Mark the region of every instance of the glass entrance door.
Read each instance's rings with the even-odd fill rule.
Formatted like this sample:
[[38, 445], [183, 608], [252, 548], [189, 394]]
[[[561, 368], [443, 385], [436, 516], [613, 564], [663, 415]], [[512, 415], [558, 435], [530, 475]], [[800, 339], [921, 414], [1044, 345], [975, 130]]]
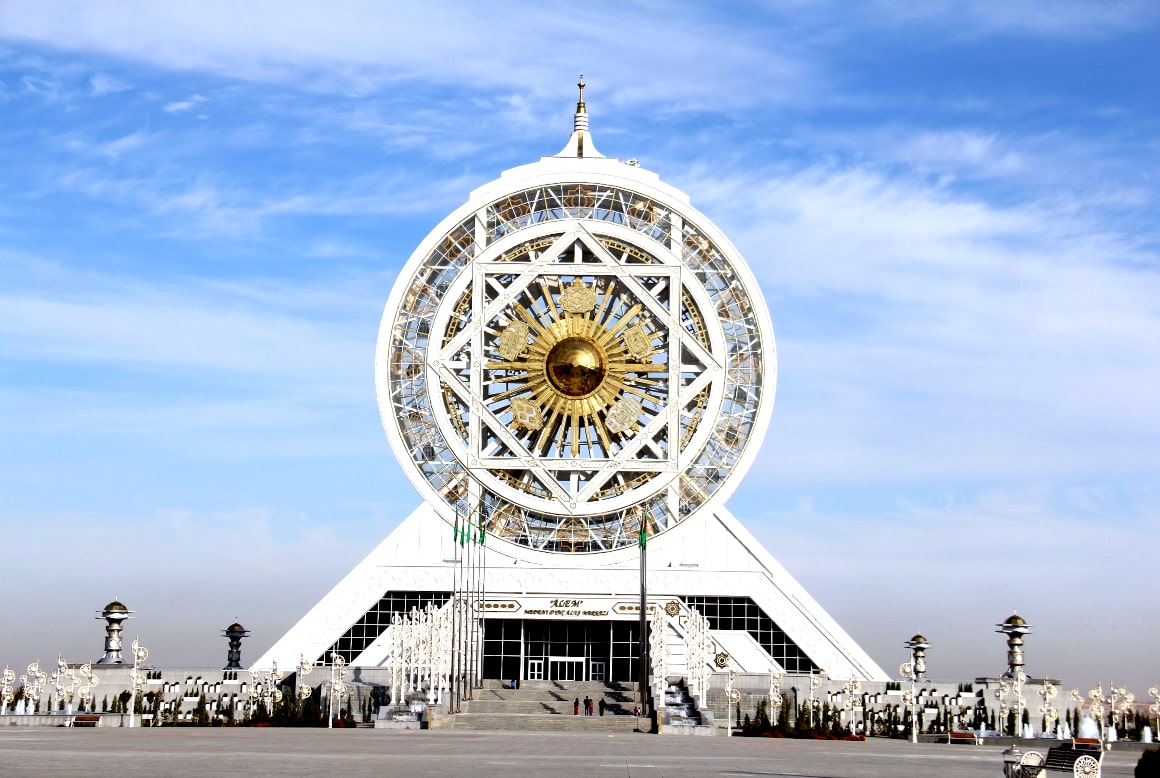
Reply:
[[605, 662], [594, 660], [590, 662], [590, 675], [589, 680], [594, 681], [605, 681]]
[[540, 659], [528, 659], [527, 680], [543, 680], [544, 676], [544, 660]]
[[584, 681], [585, 658], [549, 656], [549, 680], [572, 681]]

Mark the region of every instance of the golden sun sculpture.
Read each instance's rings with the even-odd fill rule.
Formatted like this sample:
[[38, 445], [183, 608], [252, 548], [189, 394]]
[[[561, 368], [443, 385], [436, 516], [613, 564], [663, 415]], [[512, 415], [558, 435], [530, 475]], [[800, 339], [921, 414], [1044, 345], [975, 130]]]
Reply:
[[658, 402], [651, 389], [659, 384], [647, 375], [668, 373], [668, 365], [652, 361], [657, 334], [649, 331], [639, 302], [619, 311], [623, 297], [615, 305], [607, 287], [599, 292], [578, 279], [563, 288], [554, 305], [533, 313], [519, 303], [511, 305], [509, 321], [493, 343], [502, 360], [485, 364], [489, 371], [506, 371], [503, 381], [517, 386], [488, 400], [510, 399], [511, 427], [528, 435], [528, 449], [541, 454], [552, 448], [576, 457], [584, 450], [610, 456], [615, 450], [614, 440], [635, 434], [644, 404]]

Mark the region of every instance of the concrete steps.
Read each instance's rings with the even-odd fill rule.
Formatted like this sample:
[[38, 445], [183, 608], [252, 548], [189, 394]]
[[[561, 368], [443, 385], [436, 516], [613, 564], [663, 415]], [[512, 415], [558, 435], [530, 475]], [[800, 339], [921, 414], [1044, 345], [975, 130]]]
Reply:
[[629, 715], [613, 716], [588, 716], [528, 714], [478, 713], [463, 712], [450, 717], [453, 730], [535, 731], [596, 732], [618, 732], [649, 731], [649, 721]]
[[[630, 732], [639, 729], [648, 732], [649, 722], [634, 717], [635, 691], [627, 684], [595, 682], [540, 681], [522, 681], [519, 689], [506, 689], [500, 681], [486, 681], [483, 689], [474, 690], [473, 699], [462, 702], [462, 712], [449, 717], [440, 725], [455, 729], [472, 730]], [[586, 696], [593, 700], [594, 716], [574, 715], [574, 702], [578, 697], [582, 701]], [[599, 716], [599, 703], [602, 698], [606, 705], [605, 716]]]

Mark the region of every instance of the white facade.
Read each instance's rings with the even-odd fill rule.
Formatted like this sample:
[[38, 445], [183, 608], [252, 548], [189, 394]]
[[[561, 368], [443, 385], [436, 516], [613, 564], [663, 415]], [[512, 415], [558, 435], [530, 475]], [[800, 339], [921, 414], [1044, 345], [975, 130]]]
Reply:
[[[677, 532], [663, 533], [647, 543], [649, 603], [664, 604], [677, 597], [692, 595], [748, 595], [830, 678], [887, 681], [889, 677], [751, 535], [727, 509], [700, 512]], [[450, 528], [423, 504], [341, 581], [253, 666], [294, 667], [300, 656], [319, 657], [387, 591], [451, 591], [455, 547]], [[489, 605], [515, 603], [502, 617], [554, 618], [526, 611], [548, 610], [552, 599], [581, 600], [578, 610], [596, 612], [586, 618], [637, 619], [636, 605], [639, 597], [638, 552], [634, 547], [598, 555], [545, 554], [509, 544], [485, 544], [487, 561], [486, 600]], [[382, 641], [376, 641], [350, 664], [373, 668], [383, 663]], [[733, 654], [734, 665], [746, 673], [768, 672], [768, 654], [755, 666], [748, 666], [746, 655]], [[737, 635], [713, 636], [721, 652], [736, 643]], [[670, 665], [671, 674], [681, 674], [682, 661]]]

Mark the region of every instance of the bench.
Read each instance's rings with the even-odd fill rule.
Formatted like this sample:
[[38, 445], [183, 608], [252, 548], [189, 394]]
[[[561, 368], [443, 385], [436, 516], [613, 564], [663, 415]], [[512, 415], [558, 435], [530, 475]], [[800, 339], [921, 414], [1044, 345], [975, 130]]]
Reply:
[[77, 727], [97, 727], [100, 723], [100, 716], [92, 714], [76, 714], [72, 720], [72, 726]]
[[[1071, 741], [1049, 749], [1045, 759], [1036, 752], [1027, 752], [1021, 761], [1021, 778], [1049, 778], [1050, 774], [1077, 776], [1084, 778], [1098, 778], [1101, 774], [1102, 754], [1102, 745], [1098, 739], [1076, 738]], [[1035, 761], [1023, 761], [1034, 755]]]
[[975, 745], [979, 744], [979, 738], [976, 732], [970, 731], [956, 732], [952, 731], [947, 733], [947, 744], [968, 744]]

